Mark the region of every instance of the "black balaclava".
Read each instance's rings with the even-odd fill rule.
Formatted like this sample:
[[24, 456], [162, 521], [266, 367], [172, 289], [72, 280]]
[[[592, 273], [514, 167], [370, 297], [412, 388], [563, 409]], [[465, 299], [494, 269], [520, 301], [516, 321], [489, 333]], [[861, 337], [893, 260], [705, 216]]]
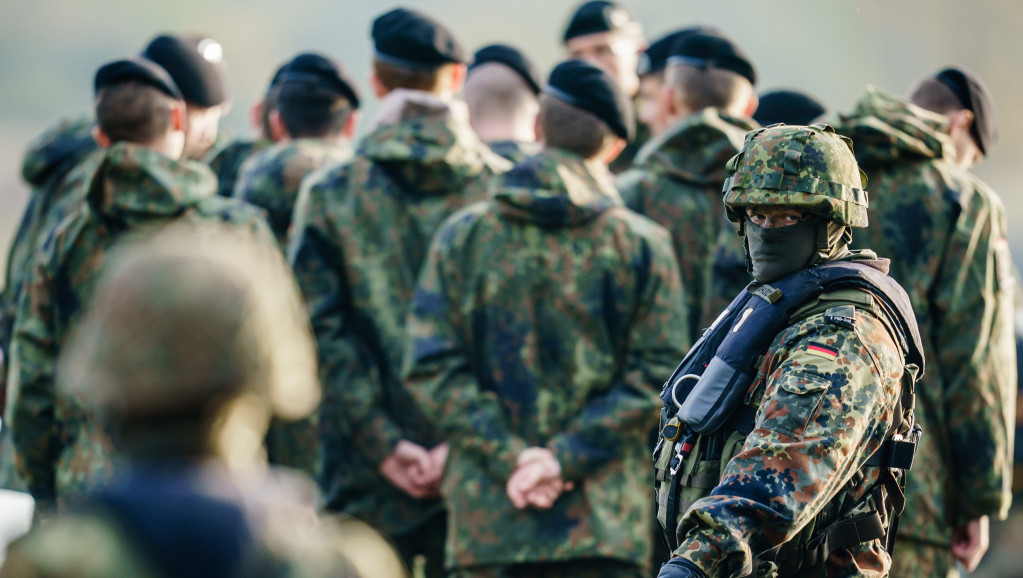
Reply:
[[796, 224], [782, 227], [764, 228], [755, 224], [747, 217], [740, 232], [745, 235], [745, 244], [747, 260], [747, 269], [759, 283], [770, 283], [785, 277], [803, 268], [809, 267], [824, 261], [840, 258], [848, 254], [848, 243], [852, 241], [849, 229], [831, 222], [826, 222], [813, 217], [803, 220]]

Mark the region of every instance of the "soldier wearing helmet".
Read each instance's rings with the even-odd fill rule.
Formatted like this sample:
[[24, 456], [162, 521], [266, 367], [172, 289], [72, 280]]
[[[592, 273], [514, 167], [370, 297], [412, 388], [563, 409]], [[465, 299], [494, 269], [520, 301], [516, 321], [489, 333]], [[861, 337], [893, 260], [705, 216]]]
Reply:
[[748, 265], [756, 281], [734, 299], [688, 354], [662, 390], [662, 432], [654, 456], [657, 475], [657, 515], [673, 553], [658, 575], [664, 578], [736, 576], [838, 576], [885, 575], [891, 564], [889, 548], [901, 507], [902, 483], [920, 433], [913, 423], [913, 384], [924, 368], [919, 335], [907, 294], [886, 274], [889, 262], [868, 250], [850, 251], [851, 229], [867, 226], [867, 193], [849, 141], [825, 125], [777, 126], [748, 132], [742, 149], [728, 164], [724, 192], [726, 214], [744, 236]]
[[316, 519], [314, 482], [296, 474], [263, 469], [262, 438], [272, 415], [296, 420], [313, 412], [319, 400], [315, 349], [298, 290], [277, 247], [259, 241], [248, 231], [222, 225], [178, 223], [145, 240], [116, 248], [88, 313], [61, 358], [60, 389], [107, 418], [126, 459], [112, 484], [88, 493], [75, 508], [41, 526], [12, 546], [0, 577], [73, 576], [336, 576], [341, 578], [406, 576], [401, 563], [385, 541], [360, 524]]

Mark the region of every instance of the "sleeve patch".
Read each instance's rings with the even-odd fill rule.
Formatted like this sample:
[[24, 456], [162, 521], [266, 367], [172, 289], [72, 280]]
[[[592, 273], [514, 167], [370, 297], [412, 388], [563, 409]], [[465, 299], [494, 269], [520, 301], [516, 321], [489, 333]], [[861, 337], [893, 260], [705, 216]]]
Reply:
[[814, 343], [810, 343], [806, 350], [808, 354], [824, 358], [830, 360], [836, 359], [838, 355], [838, 350], [821, 344]]

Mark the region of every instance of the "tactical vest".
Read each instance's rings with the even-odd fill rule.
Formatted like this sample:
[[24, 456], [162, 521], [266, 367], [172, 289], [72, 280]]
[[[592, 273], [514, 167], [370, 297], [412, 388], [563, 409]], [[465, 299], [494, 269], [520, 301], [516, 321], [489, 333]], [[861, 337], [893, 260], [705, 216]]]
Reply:
[[913, 421], [914, 387], [924, 370], [922, 342], [908, 295], [894, 280], [872, 266], [856, 261], [834, 261], [799, 271], [771, 285], [753, 283], [742, 292], [702, 335], [662, 389], [662, 431], [654, 451], [657, 517], [670, 552], [679, 547], [675, 530], [689, 507], [719, 484], [728, 461], [741, 451], [747, 435], [754, 429], [756, 409], [743, 403], [772, 341], [783, 329], [822, 312], [828, 322], [853, 328], [856, 308], [869, 312], [885, 325], [906, 361], [894, 423], [881, 447], [862, 465], [855, 476], [865, 477], [865, 467], [881, 467], [881, 474], [862, 502], [849, 507], [832, 523], [822, 527], [822, 514], [793, 539], [757, 557], [753, 570], [756, 576], [788, 576], [801, 574], [823, 564], [832, 551], [882, 538], [890, 554], [893, 550], [898, 519], [904, 505], [905, 470], [910, 469], [921, 429]]

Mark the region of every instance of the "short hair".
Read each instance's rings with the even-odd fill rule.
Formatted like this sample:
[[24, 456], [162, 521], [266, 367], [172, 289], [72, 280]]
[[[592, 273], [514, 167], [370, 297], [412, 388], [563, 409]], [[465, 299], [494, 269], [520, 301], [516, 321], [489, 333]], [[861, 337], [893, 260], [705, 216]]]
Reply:
[[177, 101], [157, 88], [137, 81], [130, 81], [103, 88], [95, 99], [95, 111], [99, 127], [112, 142], [129, 142], [141, 144], [147, 144], [162, 136], [168, 131], [171, 121], [171, 112]]
[[579, 155], [585, 159], [592, 159], [601, 152], [609, 141], [617, 138], [606, 124], [593, 114], [570, 105], [554, 97], [544, 94], [540, 100], [539, 123], [544, 136], [544, 147], [562, 149]]
[[744, 77], [731, 71], [714, 68], [704, 68], [682, 63], [669, 63], [665, 71], [665, 82], [675, 90], [678, 96], [687, 107], [696, 111], [708, 108], [726, 109], [734, 105], [743, 94], [752, 90], [752, 84]]
[[936, 78], [930, 77], [920, 82], [912, 92], [909, 99], [913, 104], [930, 111], [944, 115], [965, 108], [950, 88]]
[[278, 87], [276, 94], [276, 106], [288, 135], [292, 138], [316, 138], [333, 137], [342, 133], [353, 109], [350, 102], [339, 94], [316, 84], [304, 82], [290, 82]]
[[480, 65], [469, 73], [463, 92], [472, 119], [515, 119], [518, 115], [535, 112], [537, 98], [534, 92], [518, 73], [502, 64], [493, 62]]
[[421, 69], [413, 69], [401, 67], [374, 59], [373, 64], [374, 72], [382, 85], [389, 91], [401, 88], [429, 92], [435, 92], [438, 88], [442, 74], [452, 64], [444, 64], [435, 68]]

